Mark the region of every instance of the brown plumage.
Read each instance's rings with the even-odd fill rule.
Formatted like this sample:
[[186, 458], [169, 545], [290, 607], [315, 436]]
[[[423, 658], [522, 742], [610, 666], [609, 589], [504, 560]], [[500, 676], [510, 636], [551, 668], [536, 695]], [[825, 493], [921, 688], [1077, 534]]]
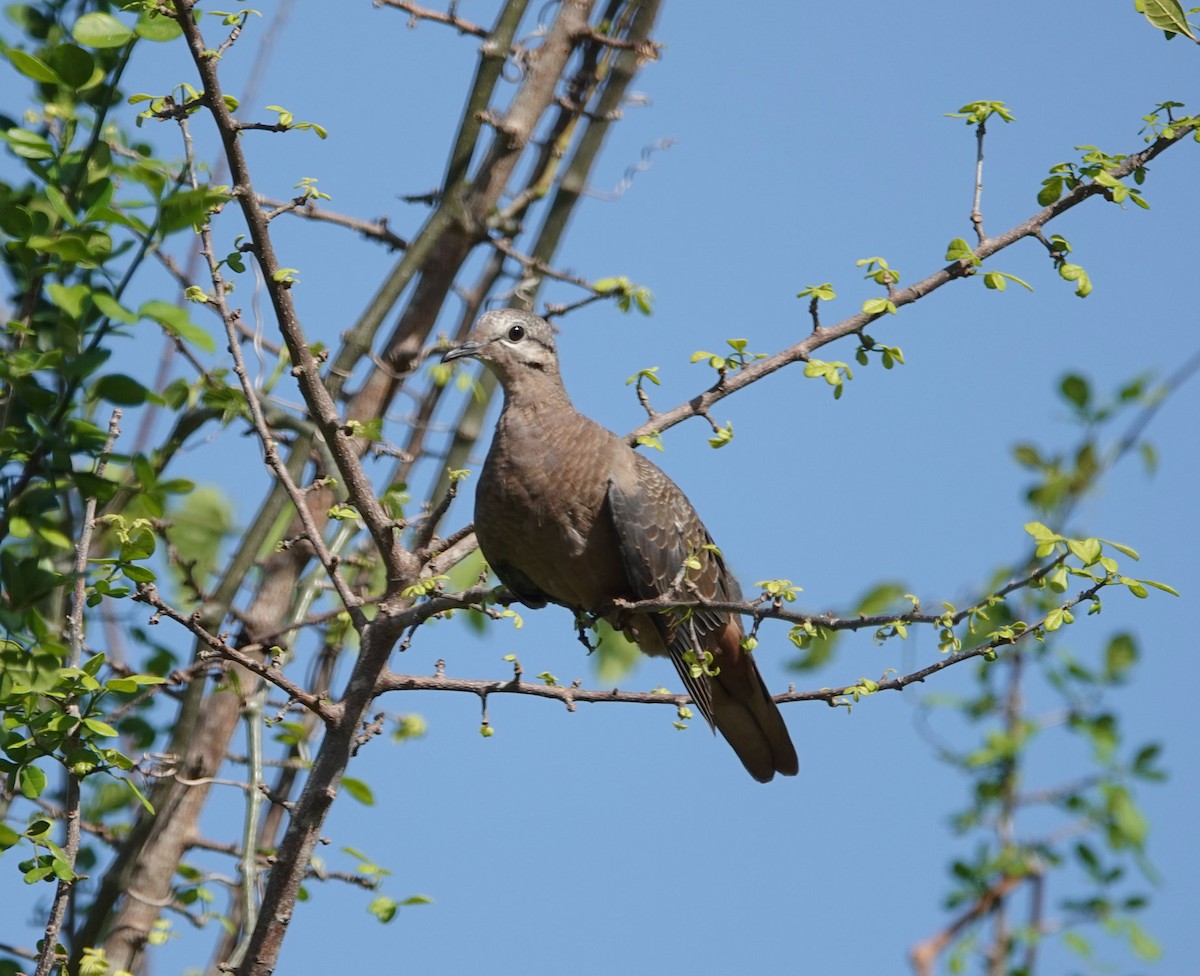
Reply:
[[[527, 606], [540, 607], [551, 601], [580, 612], [604, 615], [650, 655], [669, 655], [695, 703], [708, 722], [723, 734], [753, 777], [762, 782], [798, 772], [797, 757], [780, 712], [766, 688], [751, 655], [741, 648], [742, 628], [739, 616], [701, 608], [688, 612], [622, 614], [612, 609], [613, 601], [667, 598], [738, 601], [740, 590], [687, 497], [659, 468], [612, 433], [575, 411], [561, 381], [551, 324], [531, 313], [508, 309], [485, 313], [465, 341], [442, 358], [476, 357], [497, 375], [506, 399], [477, 487], [474, 529], [484, 555], [502, 582]], [[694, 674], [697, 652], [712, 654], [706, 673]], [[688, 560], [698, 561], [699, 569], [684, 567]]]

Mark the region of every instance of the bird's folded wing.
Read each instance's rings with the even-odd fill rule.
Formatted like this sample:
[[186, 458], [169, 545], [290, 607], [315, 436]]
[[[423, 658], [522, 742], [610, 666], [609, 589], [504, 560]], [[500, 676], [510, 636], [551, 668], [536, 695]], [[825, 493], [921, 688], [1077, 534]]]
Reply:
[[[699, 517], [680, 489], [652, 463], [631, 451], [615, 463], [606, 496], [631, 594], [637, 599], [677, 598], [682, 602], [696, 599], [729, 599], [728, 582], [723, 563]], [[711, 727], [714, 723], [710, 679], [704, 672], [703, 652], [710, 649], [711, 638], [727, 626], [727, 614], [699, 607], [649, 614], [690, 696]]]

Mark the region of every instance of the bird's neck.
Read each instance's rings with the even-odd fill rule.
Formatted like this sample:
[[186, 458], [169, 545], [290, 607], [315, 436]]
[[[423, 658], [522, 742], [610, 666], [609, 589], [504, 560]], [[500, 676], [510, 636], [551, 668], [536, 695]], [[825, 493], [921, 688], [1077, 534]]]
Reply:
[[574, 408], [558, 373], [542, 372], [522, 376], [519, 381], [504, 384], [504, 414], [520, 417], [521, 422], [536, 423], [543, 417], [561, 414], [565, 411], [573, 412]]

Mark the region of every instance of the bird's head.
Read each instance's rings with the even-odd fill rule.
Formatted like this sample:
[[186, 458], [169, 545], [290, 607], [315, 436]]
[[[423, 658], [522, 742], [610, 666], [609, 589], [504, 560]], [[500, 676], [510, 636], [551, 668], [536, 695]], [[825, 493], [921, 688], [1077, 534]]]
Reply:
[[514, 309], [500, 309], [487, 312], [479, 318], [471, 332], [463, 342], [444, 353], [442, 362], [468, 357], [479, 359], [495, 373], [506, 388], [517, 383], [527, 382], [526, 377], [537, 375], [558, 376], [559, 371], [552, 324], [531, 312]]

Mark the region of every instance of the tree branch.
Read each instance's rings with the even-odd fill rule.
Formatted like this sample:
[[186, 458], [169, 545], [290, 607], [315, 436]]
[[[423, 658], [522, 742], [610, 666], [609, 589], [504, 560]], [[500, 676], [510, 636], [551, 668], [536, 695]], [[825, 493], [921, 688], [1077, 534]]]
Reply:
[[408, 246], [408, 242], [391, 231], [386, 218], [370, 221], [355, 218], [327, 210], [321, 207], [310, 197], [299, 197], [291, 201], [281, 201], [258, 194], [257, 199], [260, 206], [268, 209], [268, 217], [271, 219], [286, 212], [311, 220], [328, 223], [355, 231], [370, 239], [376, 240], [386, 245], [392, 250], [405, 250]]
[[[448, 678], [440, 672], [432, 676], [403, 675], [388, 671], [382, 674], [377, 685], [377, 692], [420, 690], [472, 693], [484, 698], [491, 694], [513, 693], [560, 700], [573, 712], [575, 702], [609, 702], [682, 705], [692, 700], [687, 695], [658, 692], [631, 692], [617, 690], [590, 690], [581, 688], [577, 682], [569, 686], [553, 684], [533, 684], [522, 681], [520, 670], [509, 681]], [[882, 691], [900, 691], [943, 670], [973, 659], [995, 655], [1007, 646], [1014, 646], [1044, 632], [1048, 614], [1027, 627], [1025, 631], [1009, 636], [996, 636], [971, 648], [944, 655], [925, 667], [892, 678], [869, 682], [864, 680], [844, 686], [803, 691], [793, 690], [773, 696], [777, 703], [823, 701], [832, 705], [849, 704], [841, 699], [856, 699]], [[1113, 583], [1103, 579], [1067, 600], [1056, 609], [1069, 609], [1081, 603], [1094, 600], [1101, 589]], [[445, 597], [419, 605], [418, 609], [428, 609], [449, 599]], [[730, 610], [746, 609], [740, 605], [729, 605]]]
[[[701, 415], [725, 397], [792, 363], [807, 361], [816, 350], [848, 335], [860, 333], [887, 312], [870, 314], [861, 312], [836, 324], [813, 333], [800, 342], [769, 357], [722, 376], [713, 386], [674, 408], [657, 414], [654, 418], [626, 436], [626, 440], [633, 445], [638, 437], [661, 432], [689, 418]], [[1109, 190], [1095, 181], [1077, 186], [1058, 200], [1002, 234], [984, 239], [972, 252], [982, 261], [1026, 237], [1037, 237], [1049, 222], [1093, 196], [1104, 196]], [[914, 303], [953, 280], [971, 276], [975, 269], [967, 260], [953, 262], [908, 287], [890, 292], [888, 297], [897, 308]], [[1195, 126], [1180, 126], [1170, 138], [1161, 137], [1141, 152], [1130, 155], [1109, 173], [1120, 180], [1144, 166], [1160, 154], [1193, 134]]]

